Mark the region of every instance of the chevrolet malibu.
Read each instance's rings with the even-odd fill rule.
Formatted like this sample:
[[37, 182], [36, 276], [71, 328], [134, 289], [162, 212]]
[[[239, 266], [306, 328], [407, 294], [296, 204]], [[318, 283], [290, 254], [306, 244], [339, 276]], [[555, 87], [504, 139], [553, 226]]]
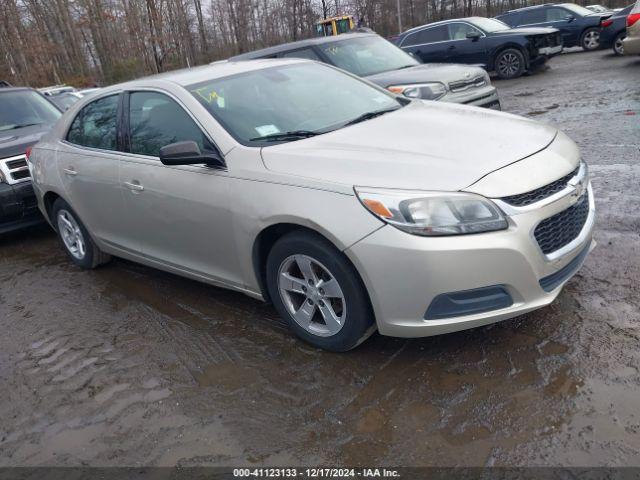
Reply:
[[462, 330], [510, 318], [549, 304], [582, 264], [593, 245], [594, 203], [586, 167], [575, 144], [558, 129], [515, 116], [475, 107], [412, 99], [396, 95], [332, 67], [304, 59], [228, 62], [166, 74], [106, 88], [72, 106], [47, 136], [31, 152], [29, 160], [40, 208], [56, 231], [72, 262], [83, 268], [94, 268], [117, 256], [270, 301], [298, 336], [315, 346], [339, 352], [354, 348], [377, 329], [383, 336], [420, 337]]

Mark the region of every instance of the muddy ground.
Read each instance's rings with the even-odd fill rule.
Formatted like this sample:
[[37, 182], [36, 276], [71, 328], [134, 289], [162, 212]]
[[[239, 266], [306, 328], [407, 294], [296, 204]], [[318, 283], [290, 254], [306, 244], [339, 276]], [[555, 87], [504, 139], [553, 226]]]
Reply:
[[505, 110], [559, 126], [578, 142], [591, 168], [599, 212], [595, 237], [599, 246], [551, 307], [485, 328], [433, 338], [405, 340], [376, 336], [349, 354], [331, 354], [310, 348], [291, 336], [271, 307], [236, 294], [119, 260], [97, 271], [80, 271], [67, 260], [51, 230], [42, 228], [0, 239], [0, 465], [185, 465], [560, 465], [640, 465], [640, 58], [614, 58], [607, 52], [565, 54], [552, 60], [549, 70], [510, 82], [496, 81]]

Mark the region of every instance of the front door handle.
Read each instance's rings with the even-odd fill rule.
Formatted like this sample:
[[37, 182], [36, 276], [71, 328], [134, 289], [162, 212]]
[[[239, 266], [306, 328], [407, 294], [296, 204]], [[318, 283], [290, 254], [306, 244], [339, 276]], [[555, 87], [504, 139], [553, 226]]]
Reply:
[[144, 187], [136, 180], [135, 180], [131, 182], [124, 182], [124, 185], [131, 190], [135, 192], [139, 192], [144, 190]]
[[72, 167], [67, 168], [63, 169], [64, 173], [69, 176], [74, 176], [78, 175], [78, 172]]

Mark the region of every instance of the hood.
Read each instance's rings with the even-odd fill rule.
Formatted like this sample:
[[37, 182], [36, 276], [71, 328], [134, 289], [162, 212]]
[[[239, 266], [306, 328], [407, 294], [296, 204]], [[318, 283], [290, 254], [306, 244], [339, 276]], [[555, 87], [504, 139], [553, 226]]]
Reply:
[[555, 128], [520, 117], [491, 110], [439, 102], [413, 101], [404, 108], [358, 124], [311, 138], [262, 148], [262, 155], [266, 168], [275, 172], [339, 184], [404, 189], [455, 191], [465, 188], [489, 173], [536, 153], [549, 145], [558, 132]]
[[447, 84], [452, 82], [474, 78], [478, 76], [484, 76], [485, 73], [483, 69], [467, 65], [449, 64], [434, 64], [422, 64], [407, 68], [385, 72], [365, 77], [368, 80], [376, 84], [385, 88], [394, 85], [402, 85], [415, 83], [432, 82], [441, 82]]
[[0, 131], [0, 158], [5, 158], [20, 155], [25, 153], [27, 147], [31, 146], [37, 143], [43, 135], [50, 130], [51, 125], [35, 125], [13, 130], [8, 130]]
[[490, 35], [506, 36], [507, 35], [540, 35], [557, 33], [559, 30], [555, 28], [549, 27], [522, 27], [518, 28], [512, 28], [508, 30], [494, 32]]

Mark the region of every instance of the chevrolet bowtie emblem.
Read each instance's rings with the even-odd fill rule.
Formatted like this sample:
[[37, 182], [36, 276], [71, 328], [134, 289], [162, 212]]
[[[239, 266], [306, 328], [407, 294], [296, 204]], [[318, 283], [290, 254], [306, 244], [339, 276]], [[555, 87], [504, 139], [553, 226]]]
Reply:
[[572, 198], [572, 199], [576, 200], [580, 198], [585, 190], [585, 186], [584, 179], [572, 179], [572, 181], [569, 181], [569, 185], [573, 187], [574, 191], [570, 194]]

